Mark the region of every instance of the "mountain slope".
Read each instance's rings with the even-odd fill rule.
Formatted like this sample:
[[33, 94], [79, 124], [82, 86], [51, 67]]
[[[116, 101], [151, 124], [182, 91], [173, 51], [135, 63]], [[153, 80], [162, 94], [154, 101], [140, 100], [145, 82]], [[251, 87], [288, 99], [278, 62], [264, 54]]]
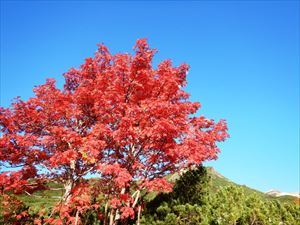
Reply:
[[[207, 167], [207, 171], [209, 176], [211, 177], [212, 187], [216, 190], [222, 187], [231, 185], [236, 186], [243, 188], [245, 194], [256, 194], [266, 199], [276, 199], [282, 202], [286, 202], [299, 204], [300, 199], [294, 196], [275, 195], [266, 194], [257, 190], [248, 187], [244, 185], [240, 185], [233, 182], [228, 179], [222, 175], [212, 167]], [[43, 207], [47, 208], [59, 201], [59, 200], [63, 193], [62, 185], [51, 182], [49, 184], [50, 190], [39, 191], [32, 195], [25, 195], [19, 196], [20, 200], [24, 201], [26, 205], [30, 206], [34, 206], [36, 208]], [[167, 176], [167, 179], [174, 182], [179, 178], [179, 173], [175, 173]], [[147, 198], [151, 199], [156, 196], [156, 193], [150, 193]]]
[[[296, 195], [292, 195], [288, 193], [283, 192], [279, 192], [276, 194], [264, 193], [257, 190], [251, 188], [245, 185], [241, 185], [233, 182], [228, 179], [215, 170], [213, 167], [207, 167], [207, 169], [208, 173], [211, 178], [212, 182], [212, 186], [215, 188], [219, 188], [224, 186], [233, 185], [238, 186], [243, 188], [245, 194], [252, 194], [254, 193], [264, 198], [269, 199], [276, 199], [282, 202], [291, 202], [299, 204], [297, 203], [300, 201], [300, 197], [297, 197]], [[298, 195], [299, 196], [299, 192]]]

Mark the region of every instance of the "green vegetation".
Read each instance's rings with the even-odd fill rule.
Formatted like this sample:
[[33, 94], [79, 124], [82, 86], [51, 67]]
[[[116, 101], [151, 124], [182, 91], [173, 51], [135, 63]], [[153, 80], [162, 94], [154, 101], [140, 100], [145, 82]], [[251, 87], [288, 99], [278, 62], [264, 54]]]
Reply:
[[[145, 208], [143, 214], [141, 224], [148, 225], [229, 225], [273, 225], [300, 225], [300, 212], [299, 205], [295, 204], [295, 198], [291, 197], [282, 197], [278, 198], [270, 196], [242, 185], [235, 184], [219, 174], [211, 168], [207, 168], [200, 166], [199, 168], [190, 170], [185, 172], [180, 176], [177, 174], [169, 175], [167, 178], [175, 183], [173, 192], [169, 193], [162, 193], [158, 194], [153, 192], [146, 196]], [[28, 208], [29, 213], [36, 216], [41, 209], [46, 217], [51, 213], [51, 208], [59, 199], [62, 194], [61, 185], [54, 183], [48, 183], [49, 189], [37, 192], [31, 195], [26, 195], [18, 196], [19, 200], [23, 201], [25, 205], [12, 206], [19, 212]], [[102, 224], [97, 221], [97, 214], [92, 210], [86, 212], [86, 216], [82, 220], [89, 224]], [[16, 224], [12, 221], [4, 221], [0, 219], [0, 224]], [[33, 224], [33, 221], [25, 221], [29, 224]], [[134, 220], [127, 224], [135, 224]], [[26, 223], [16, 223], [20, 225]]]
[[166, 194], [165, 193], [157, 195], [154, 199], [147, 203], [145, 212], [141, 224], [162, 225], [247, 225], [262, 225], [277, 224], [296, 225], [300, 224], [300, 213], [299, 206], [290, 202], [281, 202], [260, 192], [255, 191], [247, 187], [234, 184], [217, 174], [210, 168], [199, 167], [198, 169], [188, 171], [177, 180], [173, 192]]
[[48, 183], [49, 190], [44, 190], [38, 191], [31, 195], [24, 195], [18, 196], [19, 199], [24, 202], [27, 206], [35, 208], [43, 207], [44, 208], [50, 208], [57, 202], [58, 202], [62, 195], [64, 190], [62, 189], [62, 185], [52, 182]]

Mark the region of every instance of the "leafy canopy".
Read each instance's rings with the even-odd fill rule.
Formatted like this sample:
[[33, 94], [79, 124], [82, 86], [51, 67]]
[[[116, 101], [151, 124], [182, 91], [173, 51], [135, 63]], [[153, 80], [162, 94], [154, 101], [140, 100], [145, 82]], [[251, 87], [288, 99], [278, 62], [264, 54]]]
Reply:
[[[2, 192], [12, 191], [16, 193], [31, 192], [41, 189], [46, 179], [61, 181], [65, 187], [65, 194], [62, 201], [68, 207], [75, 205], [80, 211], [93, 205], [89, 199], [101, 193], [115, 215], [114, 220], [118, 220], [133, 216], [138, 205], [137, 194], [133, 195], [131, 191], [172, 191], [172, 185], [164, 179], [165, 175], [192, 165], [197, 165], [206, 160], [216, 159], [219, 151], [217, 142], [223, 141], [228, 137], [226, 124], [224, 120], [216, 122], [203, 116], [194, 116], [201, 104], [189, 101], [189, 94], [182, 89], [186, 84], [186, 75], [189, 67], [186, 63], [174, 68], [170, 60], [163, 61], [154, 69], [152, 65], [152, 60], [156, 50], [149, 47], [146, 39], [139, 39], [134, 48], [135, 54], [118, 54], [112, 55], [104, 45], [100, 45], [93, 58], [87, 58], [84, 64], [77, 69], [73, 68], [64, 74], [65, 82], [63, 89], [56, 88], [55, 79], [47, 79], [46, 83], [34, 88], [35, 96], [24, 102], [19, 98], [8, 108], [0, 107], [0, 127], [2, 134], [0, 141], [0, 162], [2, 166], [21, 167], [17, 172], [1, 172], [0, 177], [0, 185]], [[83, 179], [88, 174], [98, 174], [100, 178], [96, 191]], [[83, 189], [88, 196], [78, 203], [73, 193], [82, 193]], [[35, 183], [30, 182], [33, 177]]]

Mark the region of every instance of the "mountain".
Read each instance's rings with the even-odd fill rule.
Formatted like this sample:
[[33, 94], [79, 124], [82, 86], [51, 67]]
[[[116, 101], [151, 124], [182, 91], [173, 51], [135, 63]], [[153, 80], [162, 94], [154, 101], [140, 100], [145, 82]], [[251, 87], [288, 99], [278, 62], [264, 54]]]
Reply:
[[254, 193], [257, 194], [262, 197], [268, 199], [274, 199], [278, 200], [282, 202], [292, 202], [298, 204], [300, 204], [300, 193], [295, 193], [283, 192], [272, 190], [268, 192], [264, 193], [260, 191], [251, 188], [245, 185], [241, 185], [233, 182], [231, 181], [227, 178], [222, 175], [212, 167], [207, 167], [208, 174], [209, 174], [212, 180], [213, 187], [218, 188], [219, 188], [223, 186], [234, 185], [242, 187], [244, 190], [245, 194], [250, 194]]
[[[209, 176], [211, 177], [212, 187], [216, 190], [222, 187], [230, 185], [242, 187], [245, 194], [256, 194], [264, 198], [269, 199], [276, 199], [282, 202], [292, 202], [298, 204], [300, 203], [300, 198], [299, 193], [288, 193], [276, 191], [272, 191], [265, 193], [259, 191], [246, 186], [247, 185], [240, 185], [231, 181], [225, 177], [217, 171], [212, 167], [207, 167], [207, 171]], [[51, 182], [49, 186], [51, 190], [40, 191], [32, 195], [24, 195], [19, 197], [23, 200], [26, 204], [37, 207], [42, 207], [40, 206], [48, 207], [54, 203], [57, 202], [60, 197], [63, 194], [62, 185]], [[175, 174], [167, 175], [167, 179], [173, 182], [179, 178], [179, 173], [173, 173]], [[150, 194], [152, 199], [156, 194], [154, 193]], [[183, 173], [184, 171], [180, 172]]]
[[278, 197], [285, 196], [291, 196], [295, 197], [300, 198], [300, 192], [281, 192], [277, 190], [271, 190], [265, 193], [266, 194], [272, 196]]

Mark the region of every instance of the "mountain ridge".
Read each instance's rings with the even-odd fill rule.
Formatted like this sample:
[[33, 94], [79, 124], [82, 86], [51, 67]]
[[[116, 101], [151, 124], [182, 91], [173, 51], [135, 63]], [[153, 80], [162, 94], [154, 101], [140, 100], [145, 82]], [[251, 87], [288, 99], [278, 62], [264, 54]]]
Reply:
[[[239, 184], [232, 181], [224, 176], [212, 167], [207, 167], [206, 165], [208, 175], [210, 176], [213, 190], [217, 191], [220, 188], [227, 186], [237, 186], [243, 189], [245, 194], [256, 194], [264, 198], [264, 199], [277, 200], [284, 202], [300, 204], [300, 198], [296, 196], [292, 195], [279, 195], [281, 194], [276, 195], [268, 194], [252, 188], [248, 187], [249, 186]], [[30, 205], [47, 205], [49, 208], [51, 204], [54, 204], [63, 193], [62, 188], [62, 184], [57, 183], [53, 182], [49, 182], [48, 187], [49, 185], [50, 190], [39, 191], [34, 195], [25, 195], [19, 196], [19, 198]], [[176, 181], [184, 171], [180, 171], [182, 172], [167, 175], [167, 179], [172, 182]], [[154, 193], [149, 193], [152, 199], [156, 194]], [[289, 192], [281, 192], [283, 193], [287, 193]], [[96, 178], [91, 178], [94, 179]]]
[[235, 182], [231, 181], [231, 180], [224, 176], [212, 167], [208, 166], [206, 167], [208, 172], [208, 173], [212, 178], [214, 185], [221, 186], [227, 185], [232, 184], [230, 185], [235, 185], [243, 187], [247, 190], [248, 194], [250, 192], [255, 192], [260, 194], [258, 195], [265, 195], [265, 197], [275, 198], [279, 200], [286, 199], [290, 199], [294, 198], [294, 200], [299, 201], [300, 201], [300, 192], [286, 192], [273, 189], [270, 190], [266, 192], [263, 192], [256, 189], [250, 187], [244, 184], [239, 184]]
[[279, 197], [282, 196], [293, 196], [299, 198], [300, 198], [300, 192], [283, 192], [276, 190], [272, 189], [264, 193], [271, 196]]

